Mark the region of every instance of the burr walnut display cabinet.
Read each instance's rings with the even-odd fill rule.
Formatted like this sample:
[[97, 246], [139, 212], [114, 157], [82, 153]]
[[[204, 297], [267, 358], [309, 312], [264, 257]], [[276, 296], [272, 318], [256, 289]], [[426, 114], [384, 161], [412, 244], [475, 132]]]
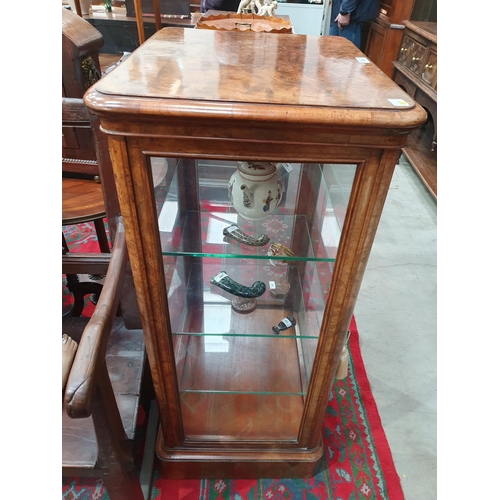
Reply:
[[[196, 478], [308, 477], [315, 473], [322, 457], [322, 422], [363, 275], [395, 165], [409, 134], [426, 120], [425, 111], [349, 42], [339, 37], [167, 28], [159, 31], [86, 93], [85, 102], [107, 135], [161, 422], [155, 449], [165, 477]], [[236, 211], [234, 200], [244, 189], [228, 189], [228, 181], [244, 162], [256, 170], [271, 163], [276, 169], [279, 203], [255, 195], [264, 212], [249, 220]], [[166, 170], [160, 182], [154, 177]]]

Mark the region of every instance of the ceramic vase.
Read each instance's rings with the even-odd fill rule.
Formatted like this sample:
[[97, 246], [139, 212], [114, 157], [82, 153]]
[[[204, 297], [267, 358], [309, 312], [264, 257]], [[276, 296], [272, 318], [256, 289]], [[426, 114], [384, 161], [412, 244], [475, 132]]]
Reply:
[[279, 205], [283, 196], [283, 188], [281, 180], [276, 172], [282, 165], [268, 162], [238, 162], [237, 171], [233, 173], [228, 183], [229, 196], [234, 208], [240, 215], [248, 220], [259, 220], [264, 218], [274, 212]]

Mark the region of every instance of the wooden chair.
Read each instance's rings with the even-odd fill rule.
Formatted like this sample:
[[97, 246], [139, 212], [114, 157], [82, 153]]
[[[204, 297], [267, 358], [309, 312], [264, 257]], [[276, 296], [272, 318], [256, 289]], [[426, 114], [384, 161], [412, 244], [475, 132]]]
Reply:
[[[62, 170], [63, 174], [62, 191], [62, 221], [64, 226], [86, 222], [94, 222], [101, 252], [110, 252], [103, 221], [106, 216], [106, 211], [102, 189], [100, 185], [100, 175], [95, 142], [88, 112], [82, 100], [85, 91], [100, 78], [100, 69], [98, 51], [105, 44], [101, 34], [85, 20], [70, 11], [62, 10], [62, 17], [62, 92], [63, 96], [62, 109]], [[63, 249], [68, 250], [63, 237]]]
[[[100, 252], [109, 254], [110, 248], [104, 222], [107, 212], [105, 196], [101, 182], [101, 171], [91, 119], [82, 98], [87, 88], [100, 77], [98, 50], [105, 44], [102, 35], [86, 21], [71, 11], [62, 10], [62, 186], [62, 225], [66, 226], [88, 222], [94, 225]], [[89, 294], [95, 303], [102, 288], [100, 283], [93, 281], [81, 281], [78, 272], [67, 275], [67, 285], [74, 298], [74, 306], [68, 315], [79, 316], [83, 309], [85, 296]], [[62, 237], [62, 247], [63, 255], [68, 253], [69, 249], [63, 232]]]
[[[103, 191], [100, 179], [97, 159], [89, 160], [63, 157], [62, 166], [62, 226], [66, 226], [88, 222], [93, 222], [99, 245], [100, 252], [109, 254], [110, 248], [104, 222], [106, 215], [106, 209]], [[75, 140], [75, 156], [92, 156], [96, 157], [95, 145], [92, 136], [92, 129], [88, 112], [82, 99], [62, 97], [62, 106], [63, 152], [68, 144], [64, 137], [76, 136], [75, 130], [89, 134], [88, 148], [79, 148], [79, 142]], [[79, 316], [83, 309], [85, 296], [89, 294], [93, 297], [93, 303], [97, 301], [102, 288], [100, 283], [93, 281], [80, 281], [78, 273], [66, 275], [67, 286], [74, 298], [74, 306], [68, 314], [72, 316]], [[68, 254], [69, 250], [63, 231], [62, 238], [62, 247], [63, 255]], [[104, 275], [96, 275], [97, 279]]]
[[[95, 254], [63, 252], [63, 274], [70, 275], [70, 289], [75, 297], [75, 306], [70, 314], [78, 316], [83, 306], [83, 297], [87, 294], [98, 294], [102, 287], [97, 283], [79, 282], [78, 275], [87, 273], [98, 274], [105, 274], [109, 263], [109, 247], [104, 237], [104, 231], [98, 217], [105, 212], [110, 242], [112, 248], [120, 215], [120, 210], [106, 136], [100, 129], [99, 119], [87, 111], [82, 99], [85, 92], [100, 75], [99, 50], [104, 44], [104, 40], [100, 32], [86, 20], [69, 10], [62, 9], [62, 96], [63, 142], [62, 154], [63, 162], [63, 179], [85, 180], [87, 189], [92, 191], [94, 202], [89, 202], [87, 192], [83, 206], [89, 218], [93, 217], [102, 253], [108, 247], [106, 253]], [[140, 317], [130, 267], [128, 265], [125, 278], [125, 288], [120, 305], [127, 329], [141, 328]], [[71, 216], [82, 222], [82, 214], [75, 215], [77, 211], [73, 210]], [[98, 185], [94, 180], [97, 175], [101, 181]]]
[[157, 423], [157, 413], [155, 404], [150, 406], [144, 456], [140, 480], [134, 469], [132, 448], [142, 383], [145, 374], [146, 358], [142, 330], [126, 330], [122, 319], [116, 316], [128, 258], [123, 232], [120, 227], [111, 255], [103, 288], [92, 318], [63, 318], [63, 332], [79, 343], [64, 393], [62, 417], [62, 475], [68, 477], [101, 477], [111, 500], [136, 500], [148, 498], [151, 487], [154, 446]]
[[[145, 41], [145, 35], [143, 15], [142, 8], [142, 0], [134, 0], [134, 8], [136, 20], [136, 23], [138, 34], [139, 45], [142, 45]], [[160, 6], [159, 0], [152, 0], [152, 4], [155, 21], [155, 30], [158, 31], [162, 28]]]
[[[89, 132], [90, 140], [87, 147], [89, 155], [95, 159], [86, 159], [62, 157], [62, 225], [64, 226], [88, 222], [93, 222], [96, 230], [100, 251], [106, 254], [110, 252], [104, 221], [106, 210], [94, 142], [92, 138], [92, 129], [88, 112], [82, 99], [72, 98], [62, 98], [63, 153], [68, 151], [68, 137], [75, 136], [75, 149], [81, 157], [87, 150], [79, 146], [74, 130]], [[63, 247], [66, 252], [69, 251], [63, 235]]]

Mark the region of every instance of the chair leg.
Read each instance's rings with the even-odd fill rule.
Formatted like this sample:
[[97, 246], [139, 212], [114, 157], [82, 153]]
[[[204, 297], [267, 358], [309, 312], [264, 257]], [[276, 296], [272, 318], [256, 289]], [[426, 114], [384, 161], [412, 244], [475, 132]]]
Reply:
[[74, 304], [72, 310], [65, 315], [68, 317], [79, 317], [83, 311], [84, 305], [84, 299], [87, 294], [96, 294], [97, 301], [102, 290], [102, 286], [100, 283], [90, 282], [80, 282], [77, 274], [66, 274], [66, 286], [74, 298]]
[[103, 219], [98, 219], [94, 221], [94, 224], [101, 253], [110, 253], [110, 250], [107, 236]]
[[[83, 311], [84, 303], [84, 299], [86, 295], [91, 294], [91, 301], [96, 304], [103, 286], [98, 283], [80, 282], [77, 274], [68, 274], [66, 277], [67, 286], [74, 298], [74, 305], [71, 311], [64, 315], [67, 317], [79, 317]], [[110, 253], [110, 249], [103, 218], [93, 221], [101, 253]], [[69, 248], [65, 239], [63, 230], [62, 237], [63, 255], [69, 253]], [[103, 279], [105, 275], [89, 275], [90, 279], [98, 280]]]
[[92, 407], [92, 417], [98, 445], [99, 453], [98, 462], [103, 471], [102, 479], [111, 500], [144, 500], [139, 478], [135, 471], [133, 457], [125, 445], [126, 438], [112, 385], [107, 370], [104, 365], [99, 371], [96, 393]]

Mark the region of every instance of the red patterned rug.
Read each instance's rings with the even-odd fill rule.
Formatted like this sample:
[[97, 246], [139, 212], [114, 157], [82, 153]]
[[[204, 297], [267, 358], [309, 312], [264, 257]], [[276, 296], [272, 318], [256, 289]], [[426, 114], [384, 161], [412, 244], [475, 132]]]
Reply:
[[[99, 246], [93, 223], [83, 223], [81, 224], [63, 227], [64, 236], [70, 252], [93, 252], [100, 253]], [[73, 305], [73, 298], [66, 285], [66, 278], [64, 274], [62, 277], [62, 309], [63, 315], [70, 312]], [[90, 317], [95, 307], [90, 300], [89, 296], [85, 297], [84, 308], [81, 315], [84, 317]], [[90, 278], [87, 276], [79, 276], [80, 281]], [[107, 224], [105, 219], [105, 227], [107, 231]]]
[[[311, 479], [264, 479], [242, 480], [212, 479], [190, 480], [169, 480], [161, 478], [156, 470], [154, 477], [151, 500], [328, 500], [404, 500], [399, 477], [396, 472], [389, 447], [372, 394], [359, 347], [359, 337], [354, 317], [350, 324], [349, 354], [349, 370], [347, 379], [334, 381], [325, 415], [323, 431], [324, 457], [319, 472]], [[72, 478], [63, 478], [62, 500], [108, 500], [109, 496], [100, 480]], [[67, 228], [67, 240], [71, 250], [98, 251], [96, 238], [91, 236], [92, 229], [85, 225]], [[139, 442], [143, 441], [144, 429], [137, 433]], [[63, 311], [65, 302], [63, 285]]]

